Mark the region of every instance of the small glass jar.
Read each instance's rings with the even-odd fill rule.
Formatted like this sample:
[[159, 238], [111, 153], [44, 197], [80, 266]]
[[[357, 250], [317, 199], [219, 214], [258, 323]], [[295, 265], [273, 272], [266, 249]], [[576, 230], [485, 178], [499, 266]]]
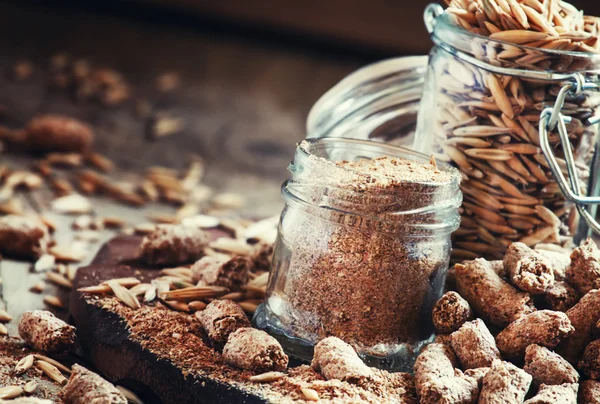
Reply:
[[451, 248], [450, 235], [459, 225], [458, 209], [462, 200], [459, 188], [460, 176], [454, 168], [444, 165], [437, 167], [444, 179], [440, 181], [408, 181], [397, 187], [374, 188], [369, 185], [359, 186], [355, 175], [333, 163], [344, 161], [354, 162], [381, 157], [402, 158], [425, 164], [430, 163], [430, 158], [401, 147], [362, 140], [334, 138], [304, 140], [298, 147], [293, 162], [290, 166], [291, 177], [281, 188], [286, 204], [280, 220], [265, 303], [260, 306], [255, 317], [255, 324], [277, 337], [290, 355], [306, 360], [311, 358], [313, 344], [328, 336], [336, 336], [351, 344], [369, 364], [390, 369], [409, 371], [421, 347], [432, 340], [434, 330], [430, 321], [432, 307], [442, 293]]
[[[414, 149], [437, 157], [458, 167], [463, 177], [461, 186], [464, 197], [461, 227], [454, 235], [454, 253], [457, 258], [467, 259], [483, 256], [500, 259], [508, 245], [515, 241], [522, 241], [529, 245], [540, 243], [568, 244], [577, 232], [576, 242], [590, 233], [587, 221], [597, 227], [583, 204], [576, 206], [577, 198], [565, 198], [564, 175], [570, 177], [570, 187], [576, 195], [597, 196], [600, 189], [598, 182], [598, 158], [594, 158], [597, 147], [597, 117], [600, 101], [597, 85], [600, 68], [600, 55], [596, 53], [576, 52], [561, 47], [576, 45], [575, 41], [552, 38], [522, 45], [504, 42], [475, 34], [461, 27], [458, 18], [438, 5], [429, 5], [424, 17], [435, 45], [431, 52], [415, 140]], [[587, 219], [580, 222], [578, 211]], [[561, 111], [561, 120], [555, 119], [558, 115], [554, 111]], [[571, 149], [574, 162], [569, 164]], [[565, 137], [559, 133], [562, 124]]]
[[390, 59], [368, 65], [350, 74], [324, 94], [312, 107], [306, 122], [307, 138], [332, 137], [340, 137], [378, 141], [407, 146], [412, 144], [427, 65], [427, 56], [410, 56]]

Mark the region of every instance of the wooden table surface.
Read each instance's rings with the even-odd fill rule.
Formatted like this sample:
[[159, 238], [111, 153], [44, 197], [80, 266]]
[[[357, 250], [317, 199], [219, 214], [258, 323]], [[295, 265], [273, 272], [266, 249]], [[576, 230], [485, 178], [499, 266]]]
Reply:
[[[190, 154], [201, 155], [207, 166], [206, 183], [218, 191], [233, 191], [243, 195], [248, 199], [242, 214], [253, 217], [271, 216], [278, 213], [283, 205], [278, 191], [297, 142], [305, 137], [304, 123], [308, 110], [318, 97], [347, 74], [369, 61], [250, 37], [246, 35], [207, 31], [200, 27], [184, 26], [63, 8], [59, 10], [26, 2], [0, 2], [0, 104], [6, 112], [0, 119], [0, 124], [20, 128], [33, 116], [40, 113], [61, 113], [80, 118], [94, 126], [96, 133], [95, 150], [113, 158], [122, 172], [140, 171], [151, 164], [182, 168]], [[47, 68], [49, 57], [59, 51], [122, 72], [134, 89], [134, 99], [118, 107], [109, 108], [95, 104], [78, 104], [65, 92], [49, 90]], [[1, 305], [15, 318], [8, 326], [11, 335], [15, 335], [18, 318], [24, 310], [43, 307], [42, 296], [29, 292], [30, 287], [46, 275], [31, 271], [31, 263], [0, 260]], [[145, 132], [148, 122], [135, 115], [134, 100], [142, 98], [151, 101], [155, 112], [166, 112], [186, 120], [183, 132], [158, 141], [148, 141]], [[132, 223], [144, 221], [145, 210], [118, 205], [99, 197], [94, 203], [97, 215], [119, 215]], [[173, 71], [181, 75], [182, 87], [168, 94], [158, 92], [153, 84], [156, 75]], [[18, 60], [31, 60], [36, 66], [33, 78], [25, 82], [15, 82], [10, 79], [9, 69]], [[58, 244], [71, 242], [73, 235], [70, 229], [73, 217], [48, 213], [60, 225], [56, 236]], [[19, 196], [31, 211], [43, 212], [48, 209], [51, 193], [38, 192], [35, 197], [25, 195]], [[0, 152], [0, 163], [16, 168], [29, 168], [34, 160], [28, 156], [16, 156]], [[55, 294], [55, 286], [48, 284], [46, 293]], [[115, 233], [103, 231], [103, 240], [110, 238]], [[94, 255], [99, 243], [92, 246], [88, 260]]]

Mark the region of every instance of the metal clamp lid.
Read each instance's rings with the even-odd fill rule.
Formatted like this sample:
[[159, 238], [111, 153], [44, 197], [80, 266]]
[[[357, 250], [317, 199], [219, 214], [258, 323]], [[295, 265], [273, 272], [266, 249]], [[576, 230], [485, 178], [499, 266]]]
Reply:
[[[566, 124], [570, 122], [571, 118], [561, 113], [567, 95], [577, 95], [584, 91], [599, 91], [600, 87], [594, 83], [586, 82], [584, 77], [576, 72], [572, 77], [572, 81], [564, 85], [559, 92], [553, 108], [545, 108], [540, 114], [539, 129], [541, 148], [560, 189], [566, 198], [575, 204], [580, 214], [594, 232], [600, 233], [600, 225], [597, 221], [586, 209], [587, 205], [594, 204], [600, 204], [600, 196], [585, 196], [581, 195], [580, 181], [577, 175], [575, 161], [572, 150], [572, 146], [569, 139]], [[565, 158], [568, 175], [568, 182], [565, 178], [550, 144], [549, 137], [549, 132], [558, 129], [560, 142]], [[600, 122], [600, 116], [595, 116], [588, 119], [588, 124], [593, 125]]]

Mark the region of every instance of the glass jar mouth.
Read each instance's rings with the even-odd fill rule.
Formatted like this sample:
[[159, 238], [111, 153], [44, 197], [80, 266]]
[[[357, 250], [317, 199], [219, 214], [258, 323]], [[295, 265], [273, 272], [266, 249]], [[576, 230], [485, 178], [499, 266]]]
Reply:
[[[413, 161], [426, 164], [430, 162], [430, 157], [426, 155], [404, 147], [366, 140], [343, 138], [312, 138], [303, 141], [298, 145], [294, 161], [290, 168], [294, 176], [299, 170], [313, 172], [318, 169], [317, 165], [323, 164], [323, 158], [334, 166], [335, 161], [346, 160], [344, 152], [363, 153], [360, 157], [369, 158], [387, 157], [407, 159]], [[447, 181], [405, 181], [411, 185], [420, 185], [432, 189], [440, 189], [450, 187], [459, 187], [461, 177], [459, 171], [454, 167], [444, 162], [436, 162], [438, 169], [449, 174]], [[339, 167], [340, 171], [351, 172], [344, 168]], [[337, 154], [341, 158], [334, 158]], [[325, 152], [331, 153], [326, 156]]]
[[[418, 220], [418, 219], [427, 215], [419, 212], [395, 212], [378, 215], [358, 213], [336, 207], [319, 205], [300, 196], [287, 187], [288, 181], [285, 181], [280, 190], [287, 206], [300, 207], [302, 211], [321, 220], [325, 220], [338, 225], [375, 231], [382, 233], [395, 234], [402, 234], [402, 237], [437, 237], [449, 234], [455, 231], [460, 226], [460, 217], [456, 206], [449, 205], [434, 212], [437, 217], [434, 221]], [[410, 221], [398, 220], [404, 216], [411, 217], [417, 220]]]
[[[454, 54], [461, 52], [478, 59], [486, 61], [492, 64], [506, 64], [506, 60], [498, 58], [499, 50], [516, 49], [522, 50], [524, 54], [547, 56], [549, 60], [558, 60], [565, 57], [586, 61], [581, 65], [574, 68], [572, 63], [568, 73], [574, 73], [579, 71], [592, 72], [600, 72], [600, 54], [568, 50], [540, 48], [517, 44], [487, 37], [467, 30], [452, 21], [453, 16], [448, 11], [444, 11], [435, 17], [433, 28], [430, 33], [434, 43], [444, 49]], [[485, 52], [479, 53], [473, 50], [478, 46], [482, 49], [494, 48], [497, 52]], [[536, 67], [529, 65], [521, 66], [517, 65], [512, 67], [525, 71]], [[559, 70], [551, 69], [546, 70], [551, 73]]]

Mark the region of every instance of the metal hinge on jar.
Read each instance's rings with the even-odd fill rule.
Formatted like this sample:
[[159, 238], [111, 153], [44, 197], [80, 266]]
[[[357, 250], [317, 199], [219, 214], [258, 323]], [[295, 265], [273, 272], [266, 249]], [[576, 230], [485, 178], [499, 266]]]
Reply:
[[[541, 147], [550, 169], [556, 180], [561, 191], [567, 199], [575, 204], [580, 214], [585, 220], [588, 226], [595, 232], [600, 234], [600, 225], [595, 218], [596, 205], [587, 210], [587, 206], [600, 204], [600, 196], [586, 196], [581, 194], [580, 181], [576, 172], [575, 160], [572, 151], [572, 145], [569, 139], [566, 124], [571, 122], [571, 118], [561, 113], [567, 96], [575, 96], [585, 91], [599, 91], [600, 87], [596, 83], [586, 82], [584, 77], [579, 73], [575, 73], [571, 75], [571, 81], [561, 88], [553, 108], [545, 108], [541, 113], [539, 124], [539, 128]], [[557, 129], [565, 158], [568, 175], [568, 183], [563, 173], [549, 142], [549, 132]], [[588, 192], [591, 195], [598, 194], [600, 184], [592, 183]], [[592, 166], [592, 170], [600, 169], [598, 152], [596, 152]], [[591, 126], [600, 122], [600, 116], [588, 117], [588, 122]], [[598, 148], [598, 142], [595, 147]]]

